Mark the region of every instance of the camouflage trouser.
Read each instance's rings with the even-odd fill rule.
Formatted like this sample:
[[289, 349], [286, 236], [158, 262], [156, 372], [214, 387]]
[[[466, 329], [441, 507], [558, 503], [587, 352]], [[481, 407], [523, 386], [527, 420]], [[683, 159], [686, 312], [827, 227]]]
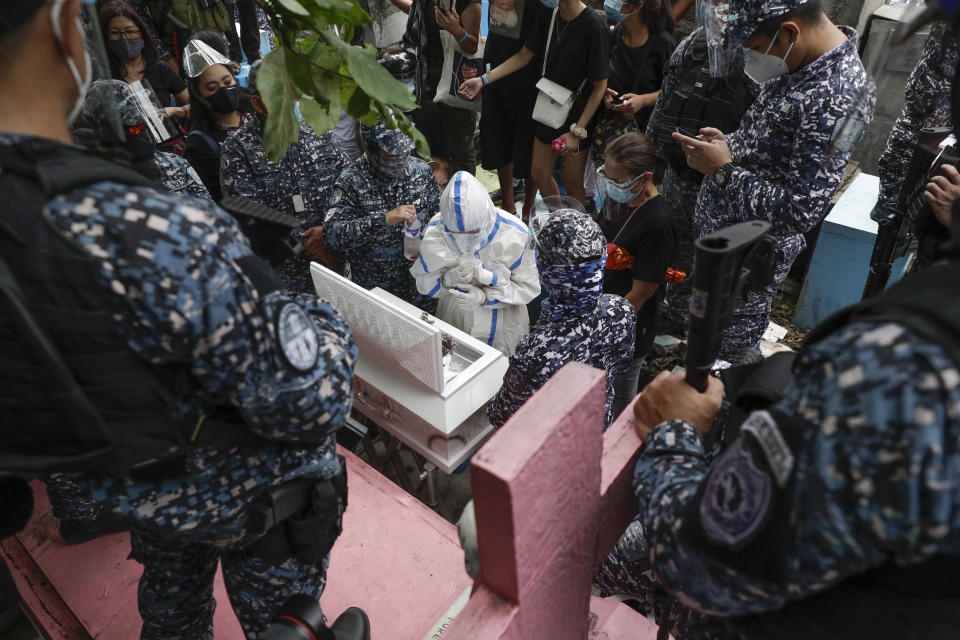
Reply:
[[706, 616], [681, 605], [665, 591], [658, 581], [650, 561], [650, 556], [643, 526], [639, 521], [634, 520], [595, 574], [593, 580], [597, 595], [601, 597], [629, 594], [640, 613], [657, 621], [662, 626], [665, 621], [674, 640], [715, 639], [733, 640], [730, 631], [721, 619]]
[[749, 348], [759, 350], [761, 339], [770, 321], [770, 314], [774, 295], [788, 274], [794, 261], [805, 245], [802, 235], [777, 238], [776, 260], [772, 282], [767, 286], [757, 289], [751, 289], [748, 284], [745, 288], [745, 296], [737, 300], [734, 305], [731, 319], [722, 336], [719, 358], [729, 361], [742, 351]]
[[666, 289], [666, 301], [668, 305], [661, 310], [659, 323], [662, 331], [677, 332], [685, 330], [688, 324], [689, 298], [693, 283], [694, 242], [697, 236], [692, 220], [700, 185], [691, 183], [674, 172], [668, 165], [665, 170], [661, 191], [663, 196], [671, 206], [671, 212], [673, 217], [676, 243], [670, 267], [687, 272], [687, 278], [681, 283], [668, 283]]
[[164, 533], [135, 529], [131, 531], [131, 557], [145, 566], [139, 585], [139, 608], [143, 623], [141, 638], [145, 640], [212, 640], [214, 608], [213, 585], [218, 562], [222, 565], [223, 575], [230, 602], [247, 638], [253, 638], [262, 633], [279, 607], [293, 594], [308, 594], [318, 600], [325, 586], [326, 565], [306, 565], [292, 558], [279, 562], [269, 562], [249, 556], [243, 548], [254, 540], [238, 533], [235, 523], [217, 530]]

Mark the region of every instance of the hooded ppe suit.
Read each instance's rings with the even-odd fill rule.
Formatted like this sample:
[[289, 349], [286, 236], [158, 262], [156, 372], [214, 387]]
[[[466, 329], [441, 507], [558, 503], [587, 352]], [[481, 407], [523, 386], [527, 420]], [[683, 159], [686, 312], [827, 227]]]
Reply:
[[626, 371], [632, 359], [634, 346], [635, 311], [630, 303], [620, 296], [603, 293], [604, 266], [606, 261], [606, 242], [598, 225], [585, 214], [570, 210], [551, 213], [545, 225], [531, 224], [532, 229], [543, 229], [536, 232], [537, 262], [541, 280], [549, 296], [543, 302], [541, 315], [529, 334], [520, 340], [513, 355], [501, 389], [487, 407], [488, 416], [495, 426], [501, 426], [566, 363], [575, 361], [606, 370], [607, 378], [604, 425], [608, 427], [612, 420], [613, 379]]
[[437, 316], [510, 356], [518, 340], [529, 331], [529, 322], [526, 304], [540, 294], [540, 284], [533, 251], [529, 247], [529, 230], [517, 217], [495, 207], [483, 185], [471, 174], [459, 171], [449, 182], [440, 199], [440, 213], [432, 218], [424, 231], [419, 256], [411, 268], [419, 292], [439, 299]]

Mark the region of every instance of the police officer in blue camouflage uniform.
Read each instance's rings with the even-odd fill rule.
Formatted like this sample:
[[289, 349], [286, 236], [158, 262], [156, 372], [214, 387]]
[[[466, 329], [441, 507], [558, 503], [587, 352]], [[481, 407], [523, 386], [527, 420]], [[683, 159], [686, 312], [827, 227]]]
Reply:
[[566, 363], [574, 361], [603, 369], [608, 373], [604, 425], [608, 427], [612, 419], [613, 379], [626, 371], [633, 355], [635, 310], [623, 297], [603, 293], [603, 278], [606, 259], [606, 242], [599, 226], [588, 215], [572, 210], [562, 210], [541, 214], [531, 222], [531, 233], [541, 282], [549, 295], [543, 302], [540, 316], [530, 333], [520, 339], [513, 354], [501, 388], [487, 407], [487, 413], [494, 426], [501, 426]]
[[[357, 353], [349, 328], [329, 305], [311, 296], [289, 297], [279, 291], [279, 280], [264, 261], [252, 255], [245, 237], [231, 217], [206, 200], [168, 194], [131, 171], [110, 164], [71, 144], [67, 121], [76, 114], [93, 69], [79, 18], [82, 0], [8, 0], [0, 5], [0, 94], [15, 100], [0, 100], [0, 159], [4, 184], [34, 185], [39, 198], [10, 201], [0, 239], [4, 296], [19, 296], [39, 329], [17, 329], [29, 336], [43, 335], [70, 357], [58, 356], [88, 402], [71, 405], [91, 408], [102, 426], [121, 440], [145, 447], [148, 459], [130, 447], [116, 446], [101, 464], [70, 478], [103, 509], [123, 519], [131, 530], [131, 555], [145, 566], [138, 591], [143, 638], [213, 638], [213, 578], [220, 562], [234, 611], [249, 638], [261, 633], [280, 604], [295, 593], [318, 599], [324, 587], [326, 561], [306, 562], [288, 553], [271, 557], [249, 551], [261, 533], [254, 531], [251, 506], [267, 492], [290, 486], [326, 487], [343, 475], [332, 437], [350, 409], [352, 372]], [[12, 428], [7, 411], [18, 402], [24, 405], [21, 423], [63, 401], [54, 395], [37, 396], [28, 384], [13, 396], [18, 358], [28, 359], [40, 385], [46, 354], [23, 355], [5, 315], [2, 322], [4, 428], [0, 430], [7, 455], [20, 437], [39, 437], [58, 423], [41, 420], [32, 432]], [[91, 171], [91, 167], [117, 175], [48, 194], [49, 184], [30, 177], [34, 172], [71, 183], [72, 175]], [[323, 638], [370, 639], [360, 611], [353, 610]], [[53, 275], [31, 270], [29, 261], [77, 266]], [[124, 473], [111, 469], [122, 458], [134, 464]], [[61, 439], [46, 442], [51, 451], [64, 446]], [[30, 109], [23, 109], [23, 96], [30, 95]], [[68, 421], [63, 428], [82, 428]]]
[[252, 105], [258, 117], [245, 124], [222, 144], [220, 156], [220, 178], [223, 196], [243, 196], [302, 220], [299, 236], [305, 238], [304, 252], [287, 260], [279, 269], [289, 293], [312, 293], [314, 289], [309, 271], [310, 258], [330, 263], [330, 258], [323, 245], [321, 226], [332, 200], [334, 184], [348, 163], [331, 131], [318, 136], [306, 123], [301, 122], [298, 142], [291, 146], [284, 157], [276, 164], [267, 158], [263, 144], [264, 126], [268, 116], [266, 107], [257, 90], [257, 79], [261, 61], [250, 67], [248, 82]]
[[[143, 162], [145, 166], [136, 168], [142, 168], [149, 173], [160, 172], [155, 176], [170, 192], [211, 200], [210, 194], [191, 165], [180, 156], [163, 152], [157, 149], [143, 112], [130, 85], [122, 80], [95, 80], [85, 94], [83, 107], [71, 126], [75, 138], [88, 130], [93, 136], [93, 142], [102, 145], [118, 145], [131, 156], [133, 162]], [[109, 115], [110, 111], [119, 111], [123, 132], [111, 131]], [[123, 135], [122, 139], [118, 138], [118, 133]], [[154, 166], [149, 166], [151, 159]]]
[[181, 156], [164, 152], [157, 150], [155, 154], [155, 160], [157, 167], [161, 174], [161, 181], [168, 190], [174, 193], [213, 201], [212, 197], [202, 182], [195, 169]]
[[[708, 177], [702, 183], [693, 220], [701, 237], [736, 222], [756, 219], [770, 221], [776, 241], [776, 261], [772, 283], [762, 288], [746, 287], [745, 298], [734, 305], [733, 319], [723, 336], [720, 358], [729, 359], [746, 348], [757, 349], [768, 324], [773, 295], [805, 243], [803, 235], [822, 219], [841, 181], [851, 150], [872, 118], [875, 90], [862, 65], [856, 50], [857, 33], [848, 27], [835, 27], [822, 11], [818, 0], [741, 0], [733, 2], [713, 0], [711, 24], [720, 25], [707, 46], [727, 49], [742, 45], [749, 50], [744, 72], [763, 87], [736, 130], [728, 134], [706, 127], [697, 139], [675, 133], [674, 138], [683, 145], [688, 164]], [[860, 99], [867, 92], [870, 99]]]
[[[911, 74], [905, 89], [904, 106], [891, 131], [885, 148], [878, 161], [878, 172], [880, 179], [880, 194], [878, 204], [871, 216], [879, 222], [898, 207], [901, 196], [901, 188], [916, 151], [916, 145], [922, 129], [938, 127], [951, 127], [951, 92], [954, 72], [960, 59], [960, 47], [955, 36], [944, 22], [940, 21], [933, 24], [919, 61]], [[920, 185], [906, 185], [915, 189]]]
[[759, 87], [743, 74], [744, 54], [739, 48], [724, 56], [719, 51], [710, 59], [704, 27], [697, 27], [673, 51], [664, 70], [664, 77], [658, 97], [648, 123], [647, 134], [657, 144], [658, 157], [664, 160], [662, 181], [659, 186], [661, 194], [671, 205], [676, 237], [672, 266], [688, 275], [682, 282], [671, 282], [666, 285], [666, 304], [660, 313], [660, 328], [668, 332], [683, 333], [687, 328], [690, 291], [693, 283], [692, 272], [696, 232], [692, 220], [703, 175], [687, 166], [683, 154], [670, 136], [681, 125], [697, 128], [715, 123], [720, 130], [735, 130], [745, 110], [754, 99]]
[[748, 386], [765, 395], [766, 403], [755, 405], [759, 395], [726, 416], [728, 436], [721, 455], [712, 462], [704, 444], [722, 404], [723, 384], [711, 377], [705, 394], [696, 393], [679, 375], [660, 374], [644, 391], [634, 410], [638, 430], [647, 443], [634, 470], [638, 516], [594, 577], [601, 594], [632, 593], [678, 638], [953, 638], [956, 634], [960, 593], [955, 578], [960, 567], [960, 497], [956, 491], [960, 453], [960, 311], [953, 294], [960, 281], [960, 245], [955, 244], [929, 271], [909, 276], [874, 299], [839, 312], [808, 334], [804, 347], [786, 369], [766, 363], [734, 394], [736, 407]]
[[414, 143], [397, 129], [388, 129], [381, 121], [374, 126], [361, 125], [359, 138], [364, 155], [340, 175], [335, 185], [332, 206], [323, 225], [323, 235], [327, 245], [344, 256], [349, 263], [352, 280], [367, 289], [379, 287], [424, 310], [434, 312], [437, 301], [418, 292], [415, 281], [409, 270], [411, 262], [404, 255], [404, 227], [425, 228], [428, 221], [439, 209], [440, 188], [428, 164], [413, 155]]

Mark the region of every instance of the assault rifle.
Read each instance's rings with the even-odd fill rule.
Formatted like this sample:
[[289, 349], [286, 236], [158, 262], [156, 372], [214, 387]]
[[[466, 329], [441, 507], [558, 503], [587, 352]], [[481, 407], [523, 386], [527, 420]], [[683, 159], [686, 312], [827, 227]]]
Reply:
[[721, 333], [728, 321], [734, 302], [741, 294], [745, 283], [749, 278], [755, 289], [771, 281], [773, 276], [775, 242], [769, 234], [770, 224], [763, 221], [750, 221], [732, 225], [695, 241], [695, 262], [694, 281], [690, 301], [690, 312], [685, 381], [700, 392], [706, 391], [708, 376], [719, 351]]
[[278, 267], [291, 257], [300, 253], [302, 249], [301, 243], [295, 234], [300, 229], [300, 222], [296, 217], [288, 215], [249, 199], [237, 196], [227, 196], [219, 203], [222, 208], [235, 217], [250, 241], [253, 253], [265, 259], [274, 267]]
[[869, 265], [869, 271], [861, 299], [865, 300], [884, 290], [888, 283], [894, 261], [905, 256], [914, 238], [919, 236], [921, 227], [927, 224], [931, 214], [930, 207], [924, 196], [927, 183], [940, 172], [942, 165], [949, 164], [960, 167], [960, 154], [955, 146], [956, 138], [949, 134], [949, 129], [923, 129], [912, 163], [905, 180], [905, 185], [910, 185], [909, 194], [903, 206], [889, 214], [879, 222], [877, 236]]

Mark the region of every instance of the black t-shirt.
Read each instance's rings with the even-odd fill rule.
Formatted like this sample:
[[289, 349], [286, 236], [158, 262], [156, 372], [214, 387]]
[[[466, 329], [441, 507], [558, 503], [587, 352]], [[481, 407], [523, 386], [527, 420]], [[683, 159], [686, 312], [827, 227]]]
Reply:
[[665, 276], [673, 258], [675, 242], [675, 233], [669, 206], [663, 196], [656, 196], [646, 202], [628, 217], [617, 221], [604, 221], [601, 226], [607, 240], [623, 248], [634, 257], [632, 269], [611, 270], [606, 268], [604, 275], [604, 292], [624, 296], [632, 289], [634, 280], [661, 284], [656, 291], [637, 313], [636, 343], [634, 357], [638, 358], [649, 352], [656, 334], [657, 312], [665, 292]]
[[183, 79], [165, 62], [157, 62], [146, 68], [144, 75], [159, 100], [162, 107], [176, 106], [175, 96], [187, 88]]
[[[443, 60], [443, 48], [440, 33], [441, 29], [436, 21], [435, 11], [436, 5], [436, 0], [413, 0], [421, 6], [423, 12], [425, 23], [427, 39], [427, 45], [425, 53], [427, 58], [435, 60]], [[457, 13], [462, 16], [464, 12], [471, 4], [475, 3], [479, 4], [482, 0], [457, 0], [454, 4]], [[408, 31], [413, 27], [408, 19], [407, 29]], [[413, 13], [411, 10], [411, 17]]]
[[[484, 54], [484, 61], [490, 70], [497, 67], [519, 51], [534, 29], [541, 28], [542, 15], [549, 17], [551, 12], [538, 0], [492, 0], [488, 24], [488, 34]], [[533, 78], [538, 79], [543, 58], [538, 53], [526, 67], [498, 81], [498, 87], [509, 86], [528, 86]], [[522, 11], [522, 20], [516, 15]]]
[[[676, 42], [670, 34], [664, 31], [650, 33], [645, 43], [638, 47], [627, 47], [622, 38], [622, 28], [619, 26], [607, 32], [610, 45], [610, 76], [607, 87], [620, 93], [633, 93], [639, 95], [659, 91], [663, 81], [665, 66], [676, 46]], [[646, 131], [647, 124], [653, 109], [653, 105], [640, 110], [634, 115], [641, 131]]]
[[[606, 40], [605, 27], [593, 9], [588, 6], [569, 23], [563, 20], [558, 12], [553, 29], [553, 35], [550, 39], [545, 77], [575, 92], [585, 78], [583, 89], [571, 112], [573, 116], [581, 112], [592, 90], [592, 83], [609, 78], [608, 44]], [[530, 51], [543, 54], [546, 46], [553, 12], [545, 11], [540, 15], [540, 25], [532, 29], [524, 44]], [[542, 61], [535, 70], [538, 78], [540, 74]]]

